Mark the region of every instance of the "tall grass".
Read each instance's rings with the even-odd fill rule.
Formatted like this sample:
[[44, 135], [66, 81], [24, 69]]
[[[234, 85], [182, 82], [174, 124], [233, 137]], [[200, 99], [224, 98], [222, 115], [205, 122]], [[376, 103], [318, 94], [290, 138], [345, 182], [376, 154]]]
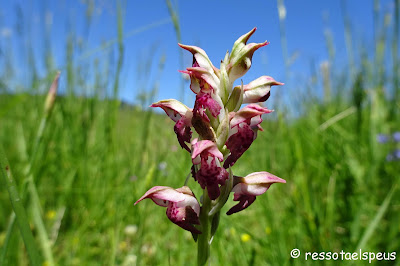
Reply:
[[[190, 158], [180, 149], [168, 118], [146, 109], [121, 105], [117, 98], [123, 65], [122, 59], [124, 31], [122, 25], [124, 15], [118, 11], [115, 47], [118, 52], [116, 57], [102, 46], [102, 55], [115, 64], [94, 60], [82, 65], [79, 59], [87, 53], [80, 51], [72, 29], [65, 48], [67, 64], [60, 77], [68, 91], [56, 97], [52, 114], [39, 135], [45, 96], [37, 92], [49, 87], [55, 72], [53, 63], [49, 63], [44, 77], [39, 75], [34, 65], [29, 65], [31, 90], [20, 91], [8, 74], [13, 68], [10, 58], [5, 57], [0, 75], [0, 84], [7, 89], [0, 96], [0, 139], [10, 163], [18, 190], [22, 193], [25, 180], [32, 178], [37, 192], [44, 227], [34, 220], [38, 207], [26, 195], [22, 201], [28, 216], [23, 219], [25, 231], [8, 227], [13, 211], [6, 186], [0, 187], [0, 231], [1, 265], [27, 265], [31, 256], [32, 241], [41, 248], [48, 240], [50, 255], [40, 249], [40, 256], [31, 260], [51, 263], [48, 258], [52, 256], [55, 265], [194, 265], [195, 245], [189, 233], [170, 223], [162, 210], [151, 204], [143, 204], [133, 207], [133, 203], [149, 188], [155, 185], [182, 186], [191, 166]], [[303, 111], [295, 116], [284, 114], [276, 107], [277, 117], [263, 121], [264, 130], [233, 170], [238, 175], [246, 175], [251, 172], [266, 170], [288, 180], [286, 185], [274, 186], [245, 212], [229, 216], [221, 215], [220, 228], [212, 245], [211, 265], [274, 265], [319, 263], [290, 258], [290, 251], [298, 247], [302, 252], [311, 251], [353, 252], [359, 249], [374, 252], [391, 252], [400, 250], [400, 228], [399, 161], [388, 162], [385, 157], [394, 148], [393, 143], [381, 144], [376, 141], [376, 134], [400, 131], [398, 69], [399, 0], [397, 0], [393, 23], [385, 25], [379, 17], [374, 50], [364, 47], [355, 50], [350, 22], [345, 15], [346, 39], [349, 61], [344, 74], [336, 71], [333, 57], [324, 71], [316, 72], [312, 78], [330, 95], [324, 98], [311, 94], [303, 95], [297, 104], [301, 104]], [[159, 73], [148, 89], [142, 91], [143, 106], [156, 99]], [[28, 222], [35, 238], [25, 247], [20, 235], [28, 235]], [[158, 73], [163, 71], [164, 58], [154, 58], [154, 62], [159, 62]], [[385, 50], [390, 51], [391, 59], [389, 65], [382, 58]], [[43, 61], [50, 62], [53, 55], [45, 53]], [[47, 234], [46, 240], [39, 236], [42, 229]], [[336, 264], [337, 261], [323, 261], [322, 264]], [[283, 42], [290, 41], [290, 36], [283, 36]], [[327, 38], [328, 47], [332, 47], [332, 41]], [[380, 34], [393, 28], [393, 33]], [[370, 55], [363, 54], [363, 49], [368, 49]], [[286, 91], [300, 91], [297, 87]], [[193, 185], [195, 180], [189, 179], [189, 185]]]

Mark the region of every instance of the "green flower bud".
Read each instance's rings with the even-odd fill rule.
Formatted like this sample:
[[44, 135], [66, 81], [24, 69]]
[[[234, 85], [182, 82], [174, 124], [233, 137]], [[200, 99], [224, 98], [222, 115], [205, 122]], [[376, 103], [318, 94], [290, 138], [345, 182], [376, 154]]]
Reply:
[[228, 112], [232, 112], [233, 111], [235, 112], [239, 110], [243, 102], [243, 84], [240, 86], [236, 86], [233, 90], [226, 105], [226, 107], [228, 110]]
[[254, 43], [246, 44], [251, 35], [255, 32], [256, 28], [254, 28], [249, 32], [241, 36], [234, 44], [232, 51], [229, 58], [229, 62], [227, 66], [227, 71], [231, 82], [241, 77], [250, 69], [252, 57], [255, 51], [261, 47], [265, 46], [269, 43], [266, 41], [262, 43]]

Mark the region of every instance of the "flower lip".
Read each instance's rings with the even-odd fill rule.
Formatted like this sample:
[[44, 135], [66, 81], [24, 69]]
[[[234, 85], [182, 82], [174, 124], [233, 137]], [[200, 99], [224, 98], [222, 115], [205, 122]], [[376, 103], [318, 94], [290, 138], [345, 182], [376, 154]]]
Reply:
[[236, 162], [241, 156], [251, 145], [257, 136], [257, 131], [262, 129], [260, 125], [262, 121], [261, 115], [263, 114], [272, 112], [273, 111], [255, 104], [250, 104], [245, 107], [232, 115], [231, 115], [229, 135], [226, 143], [226, 147], [230, 150], [230, 154], [227, 158], [224, 163], [224, 168], [228, 168], [229, 166], [233, 166]]
[[204, 190], [207, 186], [207, 191], [210, 199], [214, 200], [218, 198], [220, 194], [220, 189], [219, 185], [223, 186], [228, 178], [229, 176], [228, 172], [222, 167], [220, 165], [218, 161], [223, 161], [223, 154], [219, 151], [217, 146], [215, 142], [208, 140], [203, 140], [199, 141], [195, 138], [192, 142], [192, 159], [193, 165], [201, 165], [197, 172], [192, 173], [195, 178], [195, 180], [199, 182], [200, 185]]
[[192, 154], [192, 158], [193, 162], [195, 162], [197, 157], [201, 154], [201, 153], [206, 152], [217, 158], [221, 161], [223, 160], [223, 154], [219, 151], [217, 146], [215, 142], [208, 140], [203, 140], [199, 141], [195, 138], [192, 143], [193, 150]]
[[149, 107], [158, 107], [162, 108], [167, 115], [175, 122], [174, 130], [177, 136], [180, 146], [190, 152], [190, 150], [185, 142], [190, 143], [191, 135], [192, 137], [191, 126], [192, 126], [191, 122], [193, 115], [193, 110], [182, 103], [174, 99], [170, 99], [166, 100], [162, 100], [153, 104]]

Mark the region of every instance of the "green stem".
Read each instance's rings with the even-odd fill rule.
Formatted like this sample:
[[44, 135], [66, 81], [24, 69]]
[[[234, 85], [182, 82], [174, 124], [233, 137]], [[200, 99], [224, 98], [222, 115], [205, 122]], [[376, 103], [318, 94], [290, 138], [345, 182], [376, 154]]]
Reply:
[[40, 265], [40, 261], [39, 254], [32, 232], [31, 232], [26, 212], [18, 192], [16, 186], [15, 182], [11, 174], [10, 168], [4, 152], [2, 147], [0, 144], [0, 167], [1, 171], [2, 183], [6, 185], [15, 215], [17, 223], [19, 227], [21, 235], [25, 244], [26, 249], [30, 260], [31, 265]]
[[200, 214], [200, 218], [201, 228], [202, 234], [199, 234], [198, 239], [198, 266], [206, 265], [210, 255], [211, 235], [211, 226], [212, 216], [208, 216], [212, 206], [211, 201], [208, 195], [207, 189], [205, 189], [203, 195], [203, 203]]

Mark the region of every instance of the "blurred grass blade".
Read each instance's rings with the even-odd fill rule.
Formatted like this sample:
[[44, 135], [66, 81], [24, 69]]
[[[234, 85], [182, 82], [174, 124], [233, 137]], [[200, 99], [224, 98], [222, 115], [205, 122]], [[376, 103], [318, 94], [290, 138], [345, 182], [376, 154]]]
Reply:
[[282, 55], [284, 60], [285, 68], [285, 72], [286, 78], [288, 81], [289, 77], [289, 61], [290, 63], [287, 45], [287, 40], [285, 23], [286, 19], [286, 7], [284, 1], [285, 0], [277, 0], [278, 15], [279, 19], [280, 41], [281, 39]]
[[[176, 36], [178, 43], [182, 43], [181, 34], [179, 19], [178, 15], [177, 8], [174, 9], [170, 0], [166, 0], [166, 3], [173, 23]], [[181, 93], [180, 99], [183, 103], [185, 99], [185, 92], [184, 79], [182, 78], [180, 79]], [[179, 52], [180, 68], [184, 70], [183, 53], [182, 49], [178, 49]]]
[[397, 104], [400, 100], [399, 68], [399, 60], [398, 55], [399, 39], [400, 29], [399, 31], [400, 23], [400, 0], [395, 0], [394, 11], [394, 25], [393, 30], [392, 51], [393, 70], [392, 71], [393, 79], [394, 97], [392, 107], [392, 113], [395, 113], [397, 108], [396, 107], [396, 102]]
[[[124, 40], [128, 38], [149, 30], [150, 30], [171, 22], [171, 18], [167, 18], [161, 19], [159, 20], [144, 26], [132, 30], [125, 33], [123, 38]], [[118, 37], [115, 39], [113, 39], [106, 42], [91, 50], [87, 51], [77, 58], [77, 62], [81, 62], [89, 58], [93, 55], [100, 52], [104, 52], [107, 49], [109, 49], [113, 47], [113, 45], [119, 42]]]
[[59, 71], [58, 71], [51, 85], [46, 98], [45, 102], [44, 111], [46, 116], [48, 116], [52, 113], [51, 112], [53, 109], [57, 93], [59, 82], [59, 80], [61, 72]]
[[41, 208], [39, 196], [34, 179], [32, 172], [34, 161], [37, 155], [39, 146], [42, 141], [45, 128], [53, 110], [57, 93], [58, 87], [59, 82], [60, 72], [57, 72], [48, 92], [44, 105], [44, 112], [39, 128], [36, 139], [35, 145], [28, 169], [27, 175], [28, 189], [30, 196], [32, 208], [33, 221], [37, 228], [40, 243], [47, 265], [51, 266], [55, 265], [53, 255], [51, 249], [51, 242], [49, 239], [43, 219], [42, 214], [43, 212]]
[[347, 1], [343, 0], [341, 2], [341, 9], [343, 14], [344, 26], [345, 43], [346, 47], [347, 55], [349, 63], [348, 68], [349, 66], [350, 74], [350, 81], [352, 82], [354, 77], [355, 65], [354, 60], [352, 34], [350, 19], [350, 17], [347, 12], [346, 6], [346, 2]]
[[388, 208], [391, 201], [393, 195], [397, 188], [397, 185], [394, 185], [388, 194], [380, 207], [377, 212], [374, 218], [368, 226], [365, 231], [365, 232], [357, 246], [356, 251], [362, 249], [366, 248], [366, 244], [373, 234]]
[[[21, 198], [24, 199], [27, 190], [29, 191], [30, 201], [32, 209], [33, 221], [37, 228], [41, 246], [47, 263], [50, 266], [54, 265], [54, 260], [51, 249], [51, 243], [48, 237], [42, 215], [42, 211], [39, 197], [32, 172], [32, 168], [37, 156], [40, 144], [43, 140], [43, 136], [48, 120], [51, 115], [54, 105], [59, 83], [60, 72], [58, 72], [55, 77], [51, 85], [44, 104], [44, 111], [35, 140], [33, 151], [25, 172], [26, 177], [23, 184], [21, 194]], [[16, 213], [11, 215], [9, 224], [7, 228], [6, 239], [6, 243], [8, 243], [13, 229], [14, 228], [15, 218], [18, 218]], [[21, 143], [25, 142], [23, 135], [21, 135], [20, 141]], [[28, 157], [28, 153], [24, 149], [24, 157]], [[27, 148], [25, 144], [20, 146]], [[5, 251], [8, 246], [4, 246]]]
[[44, 105], [44, 111], [36, 136], [30, 160], [30, 165], [34, 164], [35, 162], [36, 157], [38, 153], [38, 149], [43, 137], [44, 131], [46, 127], [47, 122], [51, 115], [54, 105], [58, 88], [60, 73], [58, 71], [51, 85], [46, 98]]
[[[16, 220], [28, 254], [31, 265], [36, 266], [40, 266], [40, 261], [39, 254], [32, 232], [31, 232], [27, 216], [26, 211], [22, 203], [21, 199], [17, 190], [15, 182], [12, 176], [9, 164], [4, 152], [2, 145], [0, 145], [0, 162], [1, 176], [2, 182], [7, 188], [12, 206], [15, 214]], [[3, 266], [3, 261], [0, 262]]]
[[336, 115], [329, 119], [325, 122], [319, 126], [319, 130], [322, 131], [326, 130], [326, 129], [339, 121], [356, 112], [356, 108], [353, 106]]

